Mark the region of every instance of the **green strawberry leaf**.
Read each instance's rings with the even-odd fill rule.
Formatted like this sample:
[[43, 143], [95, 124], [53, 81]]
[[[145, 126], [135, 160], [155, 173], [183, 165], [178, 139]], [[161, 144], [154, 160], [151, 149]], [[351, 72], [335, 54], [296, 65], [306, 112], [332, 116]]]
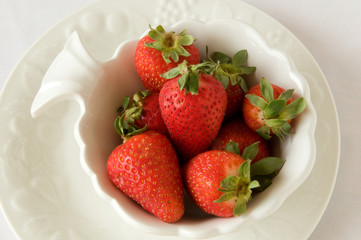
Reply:
[[218, 199], [213, 202], [218, 203], [219, 203], [230, 200], [237, 197], [237, 196], [236, 192], [232, 191], [233, 192], [227, 192], [221, 195]]
[[256, 95], [251, 94], [247, 94], [246, 97], [250, 102], [253, 105], [259, 108], [259, 109], [264, 110], [267, 108], [268, 104], [264, 99]]
[[245, 66], [240, 69], [242, 70], [241, 73], [243, 75], [249, 75], [255, 72], [256, 71], [256, 67], [249, 67]]
[[279, 128], [283, 126], [285, 124], [287, 124], [287, 121], [282, 119], [266, 119], [265, 122], [266, 120], [266, 125], [271, 128], [273, 129], [275, 128]]
[[268, 103], [269, 103], [274, 100], [273, 93], [273, 88], [271, 84], [263, 77], [262, 77], [260, 81], [260, 88], [262, 96], [265, 98]]
[[238, 76], [238, 81], [240, 85], [240, 86], [244, 93], [247, 93], [248, 92], [248, 88], [246, 84], [246, 82], [242, 76]]
[[242, 76], [251, 74], [255, 72], [256, 68], [252, 67], [245, 66], [248, 56], [247, 50], [241, 50], [235, 53], [232, 58], [225, 54], [220, 52], [214, 52], [210, 58], [208, 55], [208, 45], [206, 48], [206, 53], [207, 59], [203, 61], [214, 65], [215, 73], [215, 78], [219, 80], [222, 84], [224, 88], [228, 87], [230, 82], [233, 86], [237, 84], [240, 85], [243, 91], [247, 93], [248, 89], [244, 79]]
[[272, 101], [271, 101], [263, 111], [263, 113], [266, 119], [270, 119], [275, 117], [279, 115], [284, 109], [286, 105], [286, 101], [277, 99]]
[[272, 183], [272, 178], [267, 176], [255, 176], [251, 178], [257, 181], [258, 181], [259, 185], [259, 187], [255, 188], [254, 191], [259, 192], [261, 192], [268, 188]]
[[114, 124], [115, 129], [120, 136], [121, 136], [123, 140], [126, 140], [133, 136], [143, 132], [147, 129], [147, 126], [143, 127], [144, 128], [139, 128], [136, 126], [132, 124], [131, 124], [124, 119], [124, 115], [120, 116], [119, 116], [115, 119]]
[[286, 106], [282, 112], [280, 114], [280, 118], [282, 119], [286, 119], [286, 120], [295, 118], [298, 115], [303, 112], [306, 107], [307, 104], [305, 99], [303, 98], [298, 98]]
[[[198, 88], [199, 82], [198, 77], [198, 73], [190, 73], [189, 76], [188, 85], [189, 86], [184, 89], [188, 89], [191, 94], [198, 94]], [[186, 91], [187, 93], [187, 90]]]
[[115, 119], [114, 123], [114, 127], [117, 133], [121, 136], [122, 136], [123, 131], [121, 125], [122, 127], [122, 121], [120, 117], [119, 116]]
[[151, 39], [156, 40], [161, 40], [162, 36], [165, 32], [164, 28], [160, 25], [159, 25], [154, 29], [153, 29], [150, 24], [149, 26], [149, 30], [150, 29], [148, 33], [148, 35]]
[[239, 216], [245, 213], [246, 213], [247, 209], [247, 202], [241, 199], [241, 196], [237, 201], [235, 207], [233, 211], [234, 216]]
[[229, 76], [229, 80], [232, 86], [236, 85], [238, 83], [238, 79], [237, 75], [233, 75], [233, 74]]
[[238, 155], [240, 155], [240, 151], [238, 143], [234, 142], [235, 141], [230, 140], [229, 143], [227, 143], [225, 147], [225, 151], [229, 151], [234, 153]]
[[251, 178], [252, 180], [256, 180], [259, 184], [258, 188], [253, 189], [258, 192], [262, 192], [272, 184], [272, 180], [279, 172], [283, 166], [285, 162], [286, 161], [282, 159], [277, 157], [268, 157], [263, 159], [262, 159], [252, 164], [251, 169]]
[[235, 190], [239, 181], [239, 177], [231, 175], [229, 176], [228, 176], [224, 179], [221, 182], [219, 191], [226, 192], [230, 192]]
[[219, 52], [214, 52], [212, 55], [211, 59], [215, 62], [219, 62], [221, 64], [225, 63], [229, 63], [231, 62], [231, 58], [227, 55], [223, 53]]
[[179, 60], [178, 51], [174, 50], [176, 49], [173, 49], [169, 50], [169, 52], [163, 52], [163, 57], [166, 56], [167, 58], [171, 57], [174, 62], [178, 62]]
[[284, 142], [285, 140], [284, 136], [281, 130], [281, 128], [277, 127], [273, 127], [272, 130], [275, 135], [282, 141], [280, 142]]
[[136, 120], [139, 119], [142, 113], [143, 109], [140, 107], [132, 107], [125, 110], [125, 117], [128, 123], [132, 123], [133, 124], [135, 119]]
[[189, 72], [187, 72], [178, 79], [178, 85], [180, 90], [183, 90], [187, 83], [188, 78], [189, 74]]
[[130, 98], [127, 96], [126, 95], [123, 99], [122, 104], [122, 108], [119, 109], [118, 112], [122, 111], [122, 110], [127, 108], [129, 106]]
[[269, 140], [271, 137], [270, 127], [269, 127], [266, 125], [263, 126], [255, 131], [262, 137], [267, 140]]
[[291, 125], [286, 121], [280, 128], [280, 129], [283, 134], [288, 135], [291, 133]]
[[180, 68], [178, 67], [176, 67], [171, 69], [168, 72], [161, 74], [162, 77], [166, 79], [171, 79], [177, 77], [180, 73]]
[[133, 96], [133, 100], [136, 104], [138, 106], [142, 106], [143, 102], [143, 101], [146, 97], [150, 95], [151, 92], [148, 90], [143, 90], [145, 91], [140, 91], [136, 92]]
[[246, 160], [253, 160], [257, 155], [259, 150], [258, 147], [259, 142], [256, 142], [250, 145], [245, 148], [244, 149], [242, 154], [242, 158]]
[[233, 67], [238, 68], [239, 68], [245, 65], [248, 57], [248, 53], [247, 50], [242, 50], [238, 51], [233, 57], [232, 62]]
[[176, 50], [176, 52], [178, 55], [187, 57], [191, 55], [183, 46], [179, 46]]
[[281, 93], [279, 97], [278, 98], [279, 100], [283, 100], [287, 103], [291, 98], [293, 96], [294, 90], [295, 89], [289, 89]]
[[278, 171], [281, 169], [285, 162], [286, 161], [282, 159], [277, 157], [268, 157], [263, 159], [262, 159], [252, 164], [251, 171], [251, 175], [253, 180], [254, 175], [255, 176], [266, 176]]
[[252, 180], [250, 184], [249, 185], [249, 189], [252, 189], [260, 187], [260, 183], [256, 180]]
[[[273, 120], [275, 121], [267, 121], [269, 122], [273, 122], [270, 124], [274, 124], [276, 126], [272, 127], [272, 130], [277, 137], [283, 142], [285, 141], [284, 135], [288, 135], [291, 134], [291, 126], [286, 120], [276, 119]], [[275, 122], [278, 120], [279, 122], [280, 123]]]
[[124, 140], [128, 139], [133, 136], [145, 131], [147, 127], [140, 128], [135, 125], [135, 120], [138, 120], [141, 116], [143, 111], [142, 104], [143, 106], [143, 101], [146, 97], [150, 95], [150, 91], [145, 90], [143, 91], [139, 91], [134, 94], [132, 100], [131, 100], [129, 96], [125, 96], [122, 101], [122, 106], [118, 108], [119, 115], [114, 121], [114, 127], [116, 131]]
[[182, 46], [188, 46], [192, 45], [195, 40], [193, 36], [191, 35], [187, 35], [185, 31], [184, 31], [180, 34], [181, 36], [181, 38], [179, 40], [179, 44]]
[[250, 160], [246, 160], [246, 161], [242, 163], [238, 170], [238, 174], [239, 174], [241, 180], [239, 181], [244, 182], [250, 182], [251, 177], [250, 170], [251, 166], [251, 162]]
[[197, 94], [198, 94], [198, 83], [199, 85], [198, 77], [198, 73], [186, 72], [185, 74], [181, 76], [178, 80], [179, 89], [181, 90], [185, 89], [185, 93], [190, 92], [192, 95]]
[[230, 80], [229, 82], [229, 77], [222, 74], [218, 72], [216, 72], [214, 76], [216, 79], [220, 81], [224, 89], [225, 89], [228, 87]]
[[[146, 42], [144, 43], [146, 47], [153, 48], [159, 51], [162, 51], [162, 46], [160, 42], [158, 41], [153, 41], [155, 42], [148, 43]], [[163, 58], [165, 57], [163, 54]]]

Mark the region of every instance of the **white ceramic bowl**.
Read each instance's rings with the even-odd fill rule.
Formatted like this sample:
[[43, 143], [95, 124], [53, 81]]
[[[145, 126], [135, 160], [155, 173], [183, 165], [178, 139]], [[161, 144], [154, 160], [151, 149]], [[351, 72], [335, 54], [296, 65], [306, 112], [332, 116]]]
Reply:
[[71, 34], [63, 50], [54, 61], [45, 75], [42, 85], [33, 103], [31, 111], [34, 117], [40, 114], [54, 104], [65, 99], [72, 99], [79, 102], [81, 111], [78, 122], [75, 127], [75, 135], [81, 150], [80, 160], [84, 169], [91, 179], [97, 193], [113, 206], [123, 220], [129, 224], [143, 231], [161, 235], [176, 235], [194, 238], [204, 238], [235, 231], [248, 226], [276, 211], [289, 196], [302, 184], [309, 174], [314, 164], [316, 153], [314, 135], [316, 124], [316, 115], [310, 99], [310, 92], [307, 82], [303, 77], [294, 67], [291, 60], [283, 53], [275, 49], [271, 49], [257, 31], [250, 26], [239, 21], [228, 20], [205, 23], [193, 21], [183, 21], [173, 26], [163, 26], [168, 30], [179, 32], [185, 29], [197, 39], [195, 43], [199, 48], [204, 58], [206, 44], [209, 48], [210, 52], [219, 51], [232, 55], [238, 50], [247, 49], [249, 54], [248, 65], [257, 67], [256, 72], [250, 81], [251, 85], [259, 81], [260, 77], [266, 77], [269, 81], [287, 89], [294, 88], [296, 96], [304, 96], [308, 103], [307, 108], [294, 123], [296, 133], [288, 136], [283, 144], [275, 146], [279, 152], [280, 157], [287, 159], [284, 167], [268, 189], [254, 198], [248, 205], [248, 213], [236, 218], [220, 218], [209, 216], [203, 213], [185, 196], [186, 210], [184, 217], [179, 222], [172, 224], [164, 223], [144, 210], [136, 203], [121, 192], [109, 181], [106, 169], [106, 161], [113, 148], [121, 142], [113, 127], [113, 122], [123, 97], [129, 95], [142, 88], [142, 84], [137, 76], [133, 62], [134, 51], [137, 43], [137, 39], [121, 43], [110, 61], [102, 62], [94, 59], [84, 47], [77, 33]]

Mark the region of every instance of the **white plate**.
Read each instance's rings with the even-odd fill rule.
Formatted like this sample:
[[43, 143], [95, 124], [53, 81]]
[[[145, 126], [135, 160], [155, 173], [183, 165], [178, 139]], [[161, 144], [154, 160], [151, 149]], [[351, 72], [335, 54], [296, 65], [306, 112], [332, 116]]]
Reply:
[[[182, 1], [182, 0], [150, 2], [143, 0], [123, 1], [117, 0], [103, 0], [78, 12], [53, 28], [40, 39], [28, 52], [18, 64], [3, 88], [0, 101], [0, 143], [2, 147], [0, 151], [0, 197], [3, 210], [19, 238], [26, 239], [183, 239], [179, 237], [161, 237], [142, 233], [124, 223], [111, 206], [101, 199], [94, 190], [90, 180], [79, 165], [79, 150], [73, 135], [73, 127], [80, 110], [76, 103], [66, 102], [56, 106], [44, 118], [32, 119], [30, 113], [30, 106], [48, 66], [63, 47], [65, 41], [75, 29], [80, 33], [87, 48], [99, 59], [108, 59], [121, 41], [139, 36], [150, 22], [154, 26], [161, 23], [169, 25], [186, 18], [204, 21], [219, 19], [229, 19], [240, 20], [251, 25], [259, 31], [271, 46], [282, 50], [292, 57], [296, 67], [307, 80], [311, 90], [311, 95], [318, 117], [316, 133], [317, 155], [315, 166], [308, 179], [284, 204], [276, 213], [252, 226], [235, 233], [219, 236], [212, 239], [278, 239], [306, 239], [314, 229], [323, 213], [332, 191], [338, 167], [339, 153], [339, 136], [338, 121], [333, 99], [325, 79], [317, 64], [307, 50], [290, 32], [277, 22], [257, 9], [237, 0], [210, 1], [204, 0]], [[170, 12], [178, 8], [179, 13]]]

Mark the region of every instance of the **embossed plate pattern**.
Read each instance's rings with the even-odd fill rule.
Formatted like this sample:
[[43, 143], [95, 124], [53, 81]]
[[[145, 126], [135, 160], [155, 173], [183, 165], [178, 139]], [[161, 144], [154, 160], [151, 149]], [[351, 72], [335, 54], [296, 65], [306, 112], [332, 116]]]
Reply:
[[[2, 89], [0, 100], [0, 142], [2, 146], [0, 150], [0, 196], [3, 210], [17, 235], [21, 239], [183, 239], [179, 237], [167, 237], [144, 234], [128, 226], [95, 192], [89, 178], [83, 171], [78, 159], [79, 151], [73, 135], [73, 127], [80, 108], [71, 102], [62, 103], [41, 118], [33, 119], [30, 114], [30, 106], [48, 66], [63, 47], [65, 41], [75, 29], [82, 35], [86, 46], [99, 59], [108, 59], [121, 41], [139, 36], [144, 30], [144, 26], [162, 23], [172, 24], [182, 19], [195, 19], [201, 21], [207, 21], [217, 19], [229, 19], [240, 20], [251, 25], [261, 33], [271, 46], [282, 50], [291, 56], [298, 70], [307, 79], [311, 89], [311, 96], [318, 115], [316, 135], [317, 155], [315, 167], [307, 180], [285, 203], [276, 213], [252, 226], [235, 233], [211, 238], [214, 239], [305, 239], [309, 236], [317, 224], [327, 204], [332, 191], [338, 166], [339, 152], [339, 138], [338, 121], [334, 105], [329, 104], [333, 99], [323, 75], [313, 58], [301, 43], [286, 29], [273, 19], [256, 9], [238, 0], [191, 0], [155, 1], [135, 0], [131, 1], [115, 0], [102, 0], [80, 11], [60, 23], [43, 36], [23, 57]], [[179, 14], [170, 13], [172, 9], [178, 9]], [[321, 141], [322, 135], [329, 137]]]

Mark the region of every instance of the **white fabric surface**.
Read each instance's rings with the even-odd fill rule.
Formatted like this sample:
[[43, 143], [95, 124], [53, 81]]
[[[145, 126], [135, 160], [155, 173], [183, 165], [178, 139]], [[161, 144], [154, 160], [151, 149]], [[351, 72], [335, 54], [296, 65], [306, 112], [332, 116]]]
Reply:
[[[298, 37], [315, 58], [325, 75], [334, 97], [338, 111], [341, 128], [341, 155], [339, 171], [334, 191], [329, 204], [320, 222], [309, 239], [314, 240], [322, 239], [335, 240], [355, 240], [361, 238], [361, 189], [359, 185], [361, 181], [361, 164], [359, 151], [361, 146], [361, 127], [357, 120], [360, 116], [361, 102], [359, 91], [361, 91], [361, 70], [360, 66], [361, 46], [361, 0], [346, 0], [342, 1], [330, 0], [314, 0], [293, 1], [271, 0], [244, 0], [260, 9], [280, 22]], [[0, 13], [0, 88], [1, 88], [14, 67], [29, 47], [43, 34], [54, 25], [73, 12], [95, 1], [93, 0], [64, 0], [60, 1], [50, 0], [0, 0]], [[7, 240], [17, 239], [0, 211], [0, 239]]]

